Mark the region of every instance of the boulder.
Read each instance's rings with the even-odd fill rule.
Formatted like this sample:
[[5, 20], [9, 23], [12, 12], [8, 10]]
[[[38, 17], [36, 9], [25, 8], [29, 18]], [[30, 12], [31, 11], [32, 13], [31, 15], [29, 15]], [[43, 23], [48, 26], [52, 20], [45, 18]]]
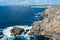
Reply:
[[11, 31], [11, 32], [14, 36], [19, 35], [20, 35], [25, 31], [23, 30], [25, 29], [21, 28], [14, 27]]

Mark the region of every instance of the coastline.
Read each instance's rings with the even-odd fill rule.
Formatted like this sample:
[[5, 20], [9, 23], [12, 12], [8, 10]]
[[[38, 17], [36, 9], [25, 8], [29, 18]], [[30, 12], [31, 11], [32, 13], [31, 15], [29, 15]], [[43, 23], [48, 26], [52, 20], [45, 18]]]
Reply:
[[48, 7], [43, 13], [42, 11], [43, 14], [41, 15], [44, 15], [44, 18], [42, 22], [39, 22], [37, 21], [33, 23], [33, 26], [31, 30], [31, 34], [33, 32], [34, 33], [46, 36], [47, 37], [53, 37], [57, 39], [55, 40], [60, 40], [60, 24], [59, 26], [60, 22], [59, 23], [60, 19], [59, 21], [60, 17], [60, 6], [46, 6]]

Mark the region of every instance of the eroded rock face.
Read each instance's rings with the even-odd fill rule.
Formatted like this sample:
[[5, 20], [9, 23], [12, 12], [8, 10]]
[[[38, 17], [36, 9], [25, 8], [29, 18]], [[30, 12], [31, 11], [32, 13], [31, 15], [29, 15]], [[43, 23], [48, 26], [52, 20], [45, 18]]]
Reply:
[[20, 28], [14, 27], [11, 31], [11, 32], [14, 36], [22, 34], [23, 31], [24, 33], [24, 29], [22, 28]]
[[33, 28], [32, 26], [31, 32], [36, 33], [43, 35], [45, 35], [47, 37], [55, 37], [57, 39], [55, 40], [60, 40], [60, 6], [47, 6], [48, 10], [47, 8], [43, 13], [42, 11], [42, 15], [44, 15], [44, 18], [42, 22], [39, 22], [37, 21], [33, 23]]

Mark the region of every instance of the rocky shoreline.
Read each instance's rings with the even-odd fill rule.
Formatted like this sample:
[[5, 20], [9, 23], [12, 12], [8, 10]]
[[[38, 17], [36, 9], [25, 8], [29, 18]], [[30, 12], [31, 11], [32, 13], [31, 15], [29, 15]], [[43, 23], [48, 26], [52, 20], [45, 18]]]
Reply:
[[34, 33], [46, 36], [47, 37], [55, 37], [57, 39], [55, 40], [60, 40], [60, 6], [46, 6], [47, 8], [43, 13], [42, 11], [42, 15], [44, 15], [44, 19], [40, 22], [36, 21], [33, 23], [33, 26], [31, 30], [30, 34], [33, 33]]
[[35, 21], [33, 24], [31, 29], [24, 30], [23, 28], [14, 27], [14, 28], [9, 31], [15, 36], [23, 34], [21, 33], [27, 34], [27, 32], [29, 36], [30, 35], [35, 34], [42, 35], [49, 38], [53, 37], [57, 39], [55, 40], [60, 40], [60, 6], [46, 6], [47, 8], [45, 11], [39, 14], [38, 18], [40, 18], [40, 15], [44, 16], [44, 19], [43, 20], [39, 22], [40, 21]]

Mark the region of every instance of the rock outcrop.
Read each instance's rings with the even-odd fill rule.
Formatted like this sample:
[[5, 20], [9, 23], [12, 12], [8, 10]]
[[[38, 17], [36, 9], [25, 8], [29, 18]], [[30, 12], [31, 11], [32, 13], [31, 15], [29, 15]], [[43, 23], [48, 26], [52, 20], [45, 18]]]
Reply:
[[24, 31], [24, 29], [22, 28], [13, 27], [15, 28], [11, 29], [11, 32], [14, 36], [22, 34]]
[[42, 15], [44, 15], [44, 19], [40, 22], [37, 21], [33, 23], [33, 26], [31, 30], [29, 31], [31, 31], [30, 34], [36, 33], [37, 34], [43, 35], [47, 37], [55, 37], [57, 39], [55, 40], [60, 40], [60, 6], [46, 6], [47, 8], [43, 13], [42, 11]]

